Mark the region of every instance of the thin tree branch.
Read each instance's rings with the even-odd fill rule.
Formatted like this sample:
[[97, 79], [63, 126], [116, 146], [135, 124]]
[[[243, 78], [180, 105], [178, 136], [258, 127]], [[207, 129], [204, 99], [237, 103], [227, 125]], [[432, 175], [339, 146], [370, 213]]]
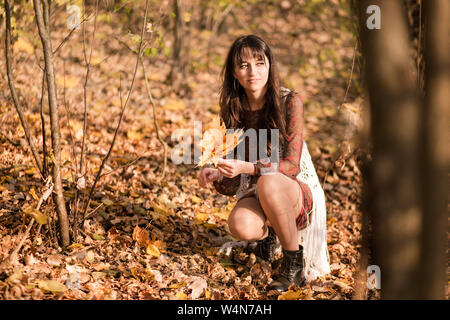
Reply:
[[[139, 60], [143, 71], [144, 80], [147, 93], [149, 98], [152, 105], [153, 115], [153, 120], [155, 127], [156, 132], [158, 141], [160, 142], [164, 149], [164, 158], [163, 165], [162, 174], [160, 178], [161, 180], [164, 178], [166, 169], [167, 161], [167, 144], [162, 138], [159, 133], [159, 126], [156, 117], [156, 106], [152, 96], [149, 84], [147, 78], [145, 65], [144, 65], [142, 57], [141, 56]], [[117, 37], [114, 38], [117, 40], [130, 50], [132, 52], [136, 54], [136, 51], [132, 49], [129, 45]]]
[[133, 89], [138, 67], [140, 57], [141, 57], [143, 45], [143, 41], [148, 11], [148, 6], [149, 0], [146, 0], [145, 11], [142, 26], [141, 36], [138, 55], [136, 61], [134, 72], [131, 84], [125, 103], [123, 104], [121, 114], [114, 135], [110, 148], [107, 154], [103, 160], [101, 164], [98, 172], [90, 191], [88, 199], [87, 204], [84, 209], [83, 214], [82, 226], [83, 228], [83, 223], [85, 219], [87, 210], [94, 191], [96, 185], [101, 175], [104, 166], [108, 160], [111, 154], [123, 116], [125, 109], [127, 105]]
[[162, 174], [160, 179], [162, 180], [164, 178], [166, 169], [167, 161], [167, 145], [165, 141], [162, 138], [159, 133], [159, 126], [156, 117], [156, 107], [150, 89], [147, 78], [146, 73], [145, 65], [144, 65], [142, 57], [139, 57], [143, 72], [145, 85], [148, 96], [152, 105], [153, 113], [153, 121], [154, 123], [158, 141], [163, 145], [164, 151], [164, 158], [163, 165]]
[[47, 161], [47, 157], [46, 138], [45, 121], [43, 109], [44, 109], [43, 104], [44, 97], [45, 91], [45, 82], [46, 72], [47, 71], [43, 70], [42, 85], [40, 103], [40, 113], [41, 123], [42, 133], [43, 143], [42, 141], [43, 149], [43, 176], [46, 177], [47, 173], [48, 166]]
[[[96, 0], [95, 16], [94, 21], [94, 27], [90, 49], [89, 59], [87, 59], [86, 50], [86, 35], [85, 24], [83, 21], [83, 51], [86, 67], [86, 71], [85, 80], [83, 88], [84, 113], [83, 118], [83, 131], [81, 151], [80, 160], [80, 173], [84, 172], [83, 171], [83, 166], [85, 158], [85, 141], [87, 130], [87, 88], [89, 77], [90, 71], [90, 67], [96, 31], [97, 24], [98, 8], [98, 0]], [[83, 17], [85, 13], [85, 1], [83, 1]]]
[[24, 130], [27, 141], [38, 168], [42, 176], [44, 176], [44, 171], [42, 163], [38, 152], [32, 138], [30, 133], [30, 129], [23, 110], [19, 102], [17, 94], [15, 88], [14, 84], [14, 80], [11, 67], [11, 46], [10, 48], [11, 40], [11, 18], [10, 5], [8, 0], [5, 0], [5, 4], [6, 20], [5, 18], [6, 25], [5, 48], [5, 56], [8, 81], [9, 87], [10, 87], [11, 95], [15, 108], [19, 116], [22, 126]]

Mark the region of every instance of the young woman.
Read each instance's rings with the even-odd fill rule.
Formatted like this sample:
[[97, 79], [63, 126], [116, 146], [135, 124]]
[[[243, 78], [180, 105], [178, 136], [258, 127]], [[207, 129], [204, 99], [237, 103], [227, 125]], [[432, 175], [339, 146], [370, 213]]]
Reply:
[[[206, 187], [211, 181], [219, 193], [226, 195], [236, 195], [238, 200], [228, 219], [229, 229], [235, 237], [244, 240], [258, 242], [253, 252], [261, 258], [272, 262], [277, 248], [277, 236], [282, 247], [283, 259], [279, 269], [267, 289], [282, 291], [287, 290], [290, 284], [302, 285], [305, 281], [329, 272], [328, 253], [326, 246], [326, 217], [324, 197], [303, 138], [303, 105], [299, 94], [281, 87], [275, 59], [270, 48], [264, 40], [254, 34], [237, 38], [229, 51], [222, 73], [223, 82], [220, 95], [221, 119], [229, 129], [269, 129], [278, 129], [279, 162], [271, 162], [268, 157], [249, 163], [249, 152], [259, 155], [259, 141], [261, 137], [257, 135], [258, 143], [249, 144], [249, 136], [245, 138], [245, 159], [225, 159], [220, 161], [216, 168], [202, 168], [199, 177], [200, 187]], [[266, 154], [270, 155], [272, 146], [269, 134]]]

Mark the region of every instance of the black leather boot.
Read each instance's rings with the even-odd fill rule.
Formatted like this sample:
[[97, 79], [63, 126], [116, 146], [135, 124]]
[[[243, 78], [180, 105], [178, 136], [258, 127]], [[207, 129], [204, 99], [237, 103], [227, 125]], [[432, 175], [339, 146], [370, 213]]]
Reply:
[[257, 241], [256, 247], [255, 247], [254, 251], [253, 251], [256, 256], [271, 263], [272, 262], [274, 261], [276, 248], [277, 248], [277, 239], [275, 233], [272, 228], [268, 228], [268, 236], [265, 238], [261, 240]]
[[300, 244], [299, 250], [295, 251], [288, 251], [283, 249], [283, 258], [278, 273], [274, 277], [272, 282], [268, 285], [268, 290], [276, 290], [282, 292], [286, 291], [292, 283], [299, 286], [303, 286], [306, 281], [303, 271], [303, 248]]

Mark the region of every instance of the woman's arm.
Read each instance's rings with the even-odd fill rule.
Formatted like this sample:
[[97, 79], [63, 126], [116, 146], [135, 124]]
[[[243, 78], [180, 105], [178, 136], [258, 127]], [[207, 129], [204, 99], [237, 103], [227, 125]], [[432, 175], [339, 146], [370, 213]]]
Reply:
[[287, 144], [285, 147], [284, 153], [280, 156], [279, 163], [271, 163], [269, 158], [258, 160], [255, 166], [256, 168], [256, 175], [263, 175], [278, 172], [282, 173], [294, 179], [296, 178], [300, 171], [300, 161], [302, 152], [303, 140], [303, 104], [300, 95], [295, 92], [291, 92], [286, 99], [286, 127], [288, 138]]

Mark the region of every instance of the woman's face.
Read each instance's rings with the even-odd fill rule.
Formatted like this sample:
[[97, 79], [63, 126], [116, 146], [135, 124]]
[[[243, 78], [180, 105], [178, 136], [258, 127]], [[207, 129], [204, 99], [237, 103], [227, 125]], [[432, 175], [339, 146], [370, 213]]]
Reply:
[[270, 67], [268, 59], [265, 55], [262, 57], [254, 56], [252, 52], [248, 52], [251, 54], [246, 54], [242, 60], [240, 64], [236, 65], [234, 69], [234, 75], [246, 92], [250, 92], [253, 94], [259, 94], [265, 90], [267, 85]]

